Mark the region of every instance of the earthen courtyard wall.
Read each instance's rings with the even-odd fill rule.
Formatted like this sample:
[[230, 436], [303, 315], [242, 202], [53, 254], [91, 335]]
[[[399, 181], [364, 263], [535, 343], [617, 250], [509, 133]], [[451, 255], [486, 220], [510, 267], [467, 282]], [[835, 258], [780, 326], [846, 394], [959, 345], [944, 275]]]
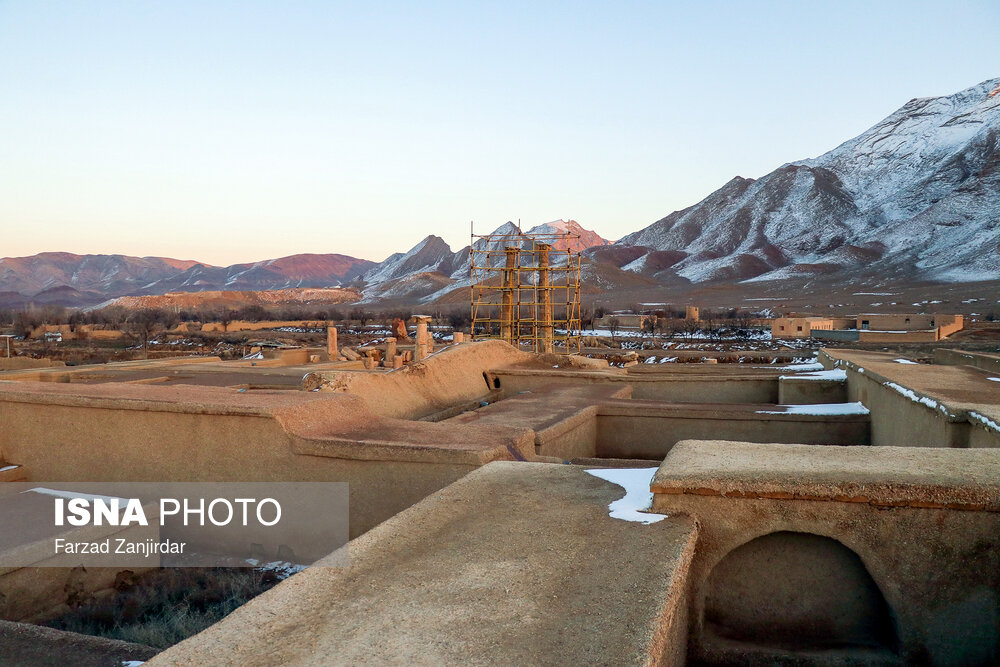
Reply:
[[[969, 404], [960, 400], [946, 401], [940, 395], [936, 398], [908, 388], [905, 379], [888, 377], [884, 373], [898, 372], [900, 367], [890, 355], [823, 350], [819, 357], [824, 366], [841, 368], [847, 372], [847, 400], [861, 402], [871, 413], [871, 445], [921, 447], [952, 447], [956, 448], [977, 447], [1000, 448], [1000, 431], [969, 418]], [[937, 368], [924, 366], [920, 373], [948, 372], [948, 367]], [[902, 365], [904, 371], [913, 365]]]
[[[888, 605], [898, 643], [890, 643], [880, 659], [858, 647], [854, 660], [865, 663], [900, 660], [903, 664], [992, 664], [1000, 655], [1000, 502], [995, 474], [998, 461], [994, 452], [944, 450], [932, 457], [904, 448], [851, 448], [854, 461], [841, 463], [843, 449], [717, 442], [687, 442], [666, 458], [653, 481], [653, 512], [696, 517], [701, 530], [690, 576], [692, 607], [688, 650], [693, 659], [716, 663], [771, 663], [788, 656], [780, 646], [733, 646], [707, 631], [705, 612], [711, 594], [710, 575], [729, 553], [757, 538], [780, 533], [822, 536], [841, 544], [859, 557]], [[823, 618], [823, 609], [834, 609], [841, 590], [823, 579], [836, 570], [832, 562], [829, 568], [818, 567], [806, 575], [817, 584], [788, 577], [784, 590], [780, 579], [764, 596], [726, 599], [743, 609], [731, 609], [731, 616], [750, 620], [768, 614], [768, 608], [784, 609], [786, 629], [798, 622], [834, 627], [833, 619]], [[846, 655], [809, 653], [811, 664], [841, 664]], [[800, 456], [804, 462], [784, 473], [771, 471]], [[755, 577], [753, 566], [741, 576]], [[793, 540], [781, 548], [797, 548]], [[891, 481], [872, 481], [875, 475]]]
[[617, 405], [612, 408], [603, 407], [597, 420], [597, 443], [595, 457], [607, 458], [662, 460], [679, 441], [691, 439], [715, 439], [764, 443], [769, 442], [814, 444], [819, 445], [868, 445], [870, 441], [869, 419], [865, 416], [841, 416], [769, 415], [752, 413], [728, 412], [721, 408], [714, 413], [696, 412], [686, 416], [682, 414], [656, 414], [656, 410], [631, 409], [623, 405]]
[[949, 365], [969, 365], [1000, 375], [1000, 355], [942, 348], [936, 348], [934, 352], [934, 364]]
[[585, 373], [555, 371], [543, 373], [501, 368], [493, 371], [506, 395], [514, 395], [524, 391], [533, 391], [549, 385], [612, 384], [633, 385], [633, 398], [667, 402], [778, 403], [778, 373], [755, 376], [730, 373], [727, 368], [717, 375], [696, 376], [672, 373], [665, 371], [661, 374], [646, 372], [637, 374]]
[[341, 481], [350, 483], [351, 536], [358, 535], [432, 492], [456, 480], [477, 466], [464, 463], [435, 463], [383, 460], [355, 460], [295, 454], [294, 448], [299, 439], [270, 416], [171, 411], [169, 405], [162, 410], [90, 405], [6, 401], [0, 396], [0, 420], [7, 425], [0, 437], [0, 450], [5, 460], [24, 466], [31, 481]]

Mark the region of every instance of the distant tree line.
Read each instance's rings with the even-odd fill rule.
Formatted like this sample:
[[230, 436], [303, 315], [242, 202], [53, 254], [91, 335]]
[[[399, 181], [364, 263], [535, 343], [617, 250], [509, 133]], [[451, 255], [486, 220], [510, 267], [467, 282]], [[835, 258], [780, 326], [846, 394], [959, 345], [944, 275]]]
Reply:
[[255, 304], [232, 309], [220, 308], [158, 308], [130, 309], [117, 305], [91, 310], [72, 309], [60, 306], [48, 306], [23, 309], [0, 309], [0, 327], [13, 328], [15, 335], [25, 336], [32, 330], [44, 324], [55, 325], [69, 325], [72, 329], [79, 325], [99, 326], [138, 333], [175, 328], [180, 322], [219, 322], [225, 325], [235, 321], [313, 321], [333, 324], [352, 322], [363, 326], [373, 323], [390, 323], [396, 318], [408, 321], [414, 313], [427, 314], [458, 329], [468, 328], [470, 321], [469, 307], [454, 306], [445, 308], [437, 307], [417, 311], [401, 308], [368, 308], [361, 306], [323, 308], [312, 305], [287, 305], [265, 306]]

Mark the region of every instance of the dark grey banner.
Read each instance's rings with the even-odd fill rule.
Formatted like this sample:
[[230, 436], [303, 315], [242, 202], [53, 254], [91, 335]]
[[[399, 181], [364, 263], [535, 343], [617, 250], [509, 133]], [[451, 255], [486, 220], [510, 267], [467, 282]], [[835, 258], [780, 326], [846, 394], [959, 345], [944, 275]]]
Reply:
[[200, 483], [145, 482], [73, 483], [13, 482], [0, 485], [0, 567], [302, 567], [323, 559], [326, 566], [348, 565], [349, 515], [348, 483], [334, 482], [254, 482]]

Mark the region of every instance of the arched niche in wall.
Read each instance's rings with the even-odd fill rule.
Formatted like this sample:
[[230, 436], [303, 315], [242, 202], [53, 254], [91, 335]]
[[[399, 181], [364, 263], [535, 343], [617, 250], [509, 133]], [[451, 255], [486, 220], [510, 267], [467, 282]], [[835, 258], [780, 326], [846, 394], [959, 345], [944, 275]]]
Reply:
[[813, 534], [793, 532], [777, 532], [754, 539], [734, 549], [719, 562], [709, 575], [704, 610], [704, 627], [707, 635], [751, 644], [796, 650], [815, 650], [860, 647], [894, 650], [897, 644], [895, 627], [890, 610], [881, 592], [857, 554], [836, 540]]

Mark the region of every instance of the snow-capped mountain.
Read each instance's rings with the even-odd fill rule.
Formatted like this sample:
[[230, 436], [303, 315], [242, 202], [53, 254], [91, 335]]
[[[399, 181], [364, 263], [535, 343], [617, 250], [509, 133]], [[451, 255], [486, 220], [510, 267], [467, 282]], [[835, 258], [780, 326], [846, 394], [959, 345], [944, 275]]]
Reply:
[[[365, 301], [372, 302], [383, 300], [415, 298], [423, 302], [433, 301], [449, 291], [470, 285], [470, 245], [453, 253], [447, 243], [439, 237], [432, 235], [424, 239], [406, 253], [396, 253], [364, 273], [360, 278], [365, 284], [364, 293]], [[503, 248], [513, 243], [523, 247], [531, 236], [543, 234], [574, 234], [580, 238], [566, 242], [561, 240], [553, 245], [560, 250], [571, 248], [578, 251], [594, 246], [607, 246], [610, 242], [595, 232], [586, 229], [573, 220], [558, 220], [533, 227], [523, 233], [516, 224], [508, 221], [493, 231], [490, 235], [509, 237], [499, 240], [476, 239], [475, 244], [476, 251], [487, 251], [497, 255], [490, 261], [498, 265], [503, 262]]]
[[694, 282], [775, 279], [822, 274], [846, 279], [877, 260], [879, 274], [888, 278], [948, 281], [990, 280], [1000, 278], [1000, 79], [993, 79], [951, 96], [915, 99], [861, 135], [816, 158], [789, 163], [757, 180], [735, 178], [694, 206], [673, 213], [646, 228], [620, 239], [615, 245], [641, 249], [622, 268], [661, 280], [684, 279]]
[[374, 266], [361, 275], [361, 280], [370, 285], [380, 284], [414, 274], [425, 273], [440, 273], [449, 276], [454, 269], [453, 264], [455, 256], [450, 247], [441, 237], [429, 235], [406, 253], [395, 253], [382, 262]]
[[556, 249], [563, 250], [570, 248], [578, 252], [592, 247], [608, 245], [610, 242], [595, 232], [584, 228], [574, 220], [565, 220], [562, 219], [536, 226], [528, 230], [527, 235], [550, 234], [571, 234], [579, 236], [579, 240], [571, 241], [560, 241], [553, 245]]

